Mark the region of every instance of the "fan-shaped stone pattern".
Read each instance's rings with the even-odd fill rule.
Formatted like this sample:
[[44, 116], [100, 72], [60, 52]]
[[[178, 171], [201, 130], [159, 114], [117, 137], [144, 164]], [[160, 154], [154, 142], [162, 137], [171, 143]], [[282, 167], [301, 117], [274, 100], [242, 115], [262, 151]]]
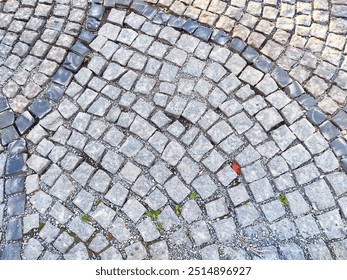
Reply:
[[[302, 90], [285, 72], [249, 48], [241, 40], [233, 40], [229, 48], [203, 42], [212, 35], [212, 40], [222, 45], [228, 41], [228, 37], [191, 23], [187, 31], [196, 28], [195, 38], [173, 28], [180, 30], [180, 21], [169, 21], [166, 27], [155, 24], [169, 17], [160, 13], [151, 21], [132, 13], [127, 16], [124, 10], [112, 9], [106, 24], [101, 27], [99, 35], [89, 46], [94, 50], [89, 63], [81, 68], [70, 84], [71, 74], [64, 82], [68, 87], [62, 100], [55, 109], [30, 131], [27, 137], [34, 146], [27, 165], [38, 174], [27, 177], [26, 186], [30, 201], [23, 222], [23, 233], [34, 230], [43, 241], [44, 248], [35, 245], [38, 241], [30, 239], [23, 252], [23, 258], [64, 259], [89, 258], [116, 259], [173, 258], [310, 258], [344, 258], [339, 249], [345, 242], [345, 219], [338, 207], [343, 211], [345, 190], [342, 183], [346, 175], [340, 171], [336, 157], [327, 146], [327, 133], [323, 135], [303, 117], [306, 110], [293, 100], [291, 93]], [[20, 240], [21, 219], [8, 222], [6, 240]], [[92, 5], [87, 27], [92, 29], [103, 11], [102, 6]], [[136, 3], [131, 8], [151, 19], [156, 15], [155, 9]], [[1, 258], [20, 258], [15, 244], [4, 247]], [[324, 114], [319, 115], [317, 109], [307, 115], [311, 123], [324, 121]], [[341, 156], [344, 148], [341, 138], [335, 141], [335, 155]], [[39, 224], [38, 212], [57, 221], [55, 225], [45, 219]], [[242, 167], [240, 176], [229, 165], [235, 161]], [[14, 216], [22, 207], [10, 207], [8, 212]], [[18, 205], [19, 196], [13, 198], [10, 205]], [[69, 68], [72, 63], [65, 63], [62, 71]], [[308, 245], [297, 242], [304, 237]], [[321, 236], [312, 241], [311, 236]]]

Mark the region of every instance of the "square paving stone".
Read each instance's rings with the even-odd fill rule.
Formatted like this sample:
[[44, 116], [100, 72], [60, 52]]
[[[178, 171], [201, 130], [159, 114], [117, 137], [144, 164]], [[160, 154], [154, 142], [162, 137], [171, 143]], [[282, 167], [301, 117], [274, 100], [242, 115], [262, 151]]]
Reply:
[[296, 229], [294, 223], [290, 221], [286, 218], [283, 219], [271, 225], [270, 226], [271, 229], [277, 237], [281, 240], [285, 240], [290, 238], [296, 235]]
[[198, 221], [192, 225], [191, 229], [190, 229], [192, 238], [197, 247], [198, 246], [199, 246], [210, 241], [211, 237], [209, 230], [206, 223], [203, 221]]
[[177, 138], [179, 138], [179, 137], [185, 130], [185, 128], [182, 123], [177, 120], [176, 121], [169, 126], [168, 125], [167, 131], [171, 134]]
[[185, 150], [178, 142], [173, 140], [168, 144], [163, 152], [162, 157], [163, 161], [164, 160], [171, 165], [176, 166], [177, 164], [185, 154]]
[[261, 206], [262, 210], [264, 213], [268, 221], [271, 223], [286, 214], [285, 210], [279, 200], [276, 200], [265, 204]]
[[273, 188], [267, 178], [263, 178], [263, 179], [250, 183], [250, 185], [249, 186], [252, 192], [254, 197], [257, 202], [261, 202], [270, 198], [274, 196]]
[[254, 223], [260, 216], [259, 213], [253, 205], [254, 204], [248, 204], [246, 205], [245, 205], [235, 208], [236, 216], [237, 220], [241, 227], [245, 227], [250, 225]]
[[333, 152], [329, 150], [328, 150], [322, 154], [321, 155], [314, 158], [315, 162], [317, 167], [322, 170], [322, 171], [327, 173], [336, 170], [338, 167], [339, 169], [339, 163]]
[[97, 206], [97, 207], [93, 212], [91, 215], [93, 219], [94, 219], [105, 229], [106, 229], [110, 226], [111, 222], [115, 216], [116, 212], [114, 210], [102, 203]]
[[168, 260], [169, 258], [169, 252], [167, 244], [165, 241], [159, 241], [149, 246], [149, 251], [152, 259], [155, 260]]
[[98, 233], [93, 239], [89, 245], [88, 248], [97, 253], [100, 253], [109, 243], [107, 239], [100, 233]]
[[236, 156], [236, 160], [241, 166], [245, 166], [250, 164], [261, 158], [260, 154], [250, 145], [247, 145], [244, 150]]
[[141, 242], [137, 242], [133, 244], [126, 247], [125, 250], [127, 256], [127, 260], [142, 260], [147, 258], [147, 253], [146, 249], [142, 244]]
[[214, 194], [217, 189], [217, 187], [213, 181], [207, 174], [203, 175], [194, 180], [192, 184], [193, 187], [201, 197], [201, 198], [205, 200], [206, 199], [212, 195]]
[[101, 166], [111, 173], [114, 174], [117, 172], [123, 163], [124, 162], [124, 158], [118, 154], [114, 152], [110, 151], [108, 151], [103, 158], [101, 162]]
[[189, 200], [183, 205], [182, 210], [182, 215], [185, 220], [189, 223], [191, 223], [195, 221], [201, 217], [202, 212], [200, 208], [197, 203], [193, 200]]
[[227, 186], [231, 184], [231, 182], [237, 178], [237, 174], [232, 169], [229, 165], [225, 165], [225, 167], [220, 170], [217, 174], [217, 175], [218, 180], [223, 184], [221, 185]]
[[142, 170], [131, 162], [127, 162], [120, 172], [119, 174], [121, 178], [130, 183], [132, 183], [136, 181], [137, 177], [141, 174]]
[[159, 189], [155, 189], [152, 193], [149, 194], [145, 200], [145, 202], [151, 209], [155, 211], [163, 207], [167, 202], [167, 198]]
[[145, 207], [139, 202], [134, 198], [129, 198], [122, 208], [121, 210], [135, 223], [139, 220], [146, 211]]
[[271, 135], [273, 139], [281, 150], [283, 151], [287, 149], [296, 139], [296, 138], [286, 125], [283, 125], [276, 129], [271, 132]]
[[46, 170], [50, 163], [50, 161], [44, 158], [34, 155], [32, 155], [27, 161], [27, 163], [28, 167], [35, 171], [37, 174], [41, 174], [42, 172]]
[[311, 181], [320, 176], [320, 173], [316, 167], [313, 163], [309, 164], [308, 164], [294, 171], [295, 176], [298, 183], [301, 185], [305, 184]]
[[205, 104], [194, 100], [190, 101], [184, 110], [184, 111], [182, 114], [182, 116], [194, 124], [199, 120], [206, 110], [207, 109]]
[[312, 236], [320, 234], [320, 231], [317, 225], [317, 223], [316, 221], [311, 214], [308, 214], [308, 215], [295, 219], [294, 221], [299, 231], [304, 238], [312, 237]]
[[334, 206], [336, 203], [332, 195], [328, 186], [325, 182], [324, 180], [319, 180], [305, 187], [305, 192], [309, 199], [314, 209], [319, 210], [323, 210], [330, 207]]
[[338, 209], [336, 209], [317, 216], [317, 218], [324, 232], [328, 238], [329, 239], [341, 238], [345, 236], [345, 229], [343, 221], [341, 217]]
[[175, 213], [171, 208], [170, 206], [166, 206], [158, 217], [158, 221], [162, 223], [163, 228], [167, 231], [180, 224], [180, 220], [179, 219]]
[[145, 120], [139, 116], [136, 116], [135, 119], [130, 128], [130, 131], [134, 133], [144, 140], [147, 140], [152, 136], [156, 129]]
[[164, 184], [164, 187], [169, 195], [175, 202], [179, 204], [180, 203], [188, 196], [190, 192], [189, 190], [176, 175], [173, 178], [168, 181]]
[[44, 225], [44, 226], [39, 233], [39, 237], [41, 238], [48, 243], [50, 243], [54, 241], [60, 232], [59, 228], [55, 226], [48, 222]]
[[90, 158], [97, 162], [99, 162], [105, 150], [105, 146], [95, 141], [91, 141], [85, 146], [84, 151]]
[[164, 184], [167, 180], [172, 174], [172, 172], [167, 168], [163, 162], [160, 161], [151, 167], [149, 171], [152, 177], [160, 184]]
[[214, 112], [214, 110], [209, 109], [199, 121], [198, 123], [201, 128], [205, 131], [207, 130], [220, 118], [218, 114]]
[[264, 130], [262, 128], [257, 122], [250, 130], [245, 133], [245, 135], [248, 140], [252, 145], [256, 145], [260, 143], [265, 141], [268, 137]]
[[211, 128], [207, 131], [207, 133], [215, 144], [219, 144], [219, 143], [233, 132], [232, 128], [223, 120], [216, 124]]
[[191, 95], [192, 92], [195, 85], [195, 82], [193, 80], [184, 78], [181, 78], [178, 83], [178, 87], [177, 88], [178, 92], [188, 96]]
[[251, 85], [251, 86], [255, 86], [262, 78], [264, 74], [258, 70], [250, 66], [247, 66], [242, 72], [240, 76], [239, 75], [240, 79], [241, 80]]
[[253, 126], [253, 123], [244, 112], [242, 112], [229, 118], [229, 121], [232, 126], [237, 132], [240, 135], [247, 131], [248, 130]]
[[216, 150], [213, 150], [208, 157], [203, 160], [202, 163], [211, 171], [215, 173], [220, 167], [224, 164], [225, 160]]
[[133, 136], [129, 136], [126, 140], [121, 147], [119, 151], [123, 154], [128, 157], [133, 157], [142, 149], [143, 145], [141, 142], [134, 137]]
[[187, 104], [187, 100], [183, 98], [178, 96], [174, 96], [174, 97], [167, 106], [165, 110], [167, 113], [175, 117], [179, 117], [183, 112]]
[[129, 231], [127, 228], [123, 219], [119, 217], [116, 217], [114, 221], [111, 226], [110, 225], [109, 231], [117, 240], [117, 241], [121, 242], [129, 240], [130, 236], [131, 236]]
[[192, 147], [188, 150], [188, 152], [192, 157], [194, 160], [199, 162], [207, 152], [213, 148], [213, 146], [209, 140], [205, 137], [202, 135], [200, 135], [194, 143]]
[[196, 127], [191, 127], [181, 138], [181, 142], [185, 144], [187, 146], [191, 144], [195, 139], [199, 133], [199, 129]]
[[240, 84], [241, 86], [241, 81], [233, 74], [231, 73], [226, 77], [218, 84], [221, 89], [227, 94], [229, 95], [234, 91], [239, 88]]
[[134, 159], [136, 162], [147, 167], [151, 167], [154, 162], [156, 158], [155, 154], [151, 152], [148, 148], [145, 147], [138, 153]]
[[153, 221], [149, 218], [146, 218], [145, 220], [140, 223], [137, 227], [142, 237], [145, 242], [150, 242], [160, 237], [160, 233], [159, 232], [156, 228], [156, 226]]
[[73, 213], [59, 202], [56, 202], [51, 209], [49, 213], [51, 216], [55, 218], [58, 222], [62, 224], [66, 224], [68, 221], [73, 215]]
[[293, 191], [295, 192], [288, 193], [285, 195], [289, 203], [289, 205], [290, 209], [294, 216], [299, 216], [306, 213], [310, 211], [310, 209], [309, 205], [305, 200], [303, 196], [298, 192], [300, 191]]
[[65, 253], [70, 246], [74, 243], [74, 238], [70, 236], [67, 232], [63, 232], [63, 233], [59, 235], [53, 244], [54, 247], [62, 253]]
[[74, 185], [72, 183], [67, 177], [65, 174], [62, 174], [50, 190], [50, 192], [49, 193], [54, 196], [63, 201], [66, 201], [70, 195], [75, 189]]
[[285, 160], [281, 156], [277, 156], [272, 159], [271, 159], [267, 165], [272, 176], [276, 177], [288, 171], [290, 171], [289, 170], [288, 166]]
[[278, 113], [276, 109], [272, 108], [267, 108], [269, 109], [265, 109], [260, 112], [255, 116], [256, 118], [264, 128], [267, 131], [271, 130], [274, 127], [281, 123], [283, 120], [279, 113]]
[[85, 186], [87, 182], [94, 172], [96, 170], [92, 166], [85, 162], [83, 162], [73, 173], [71, 177], [82, 186]]
[[114, 147], [118, 146], [120, 144], [124, 137], [124, 134], [114, 127], [111, 127], [105, 135], [103, 139], [109, 144]]
[[329, 146], [328, 142], [325, 139], [321, 134], [317, 132], [309, 137], [305, 140], [304, 144], [307, 148], [313, 155], [316, 154], [317, 154], [327, 149]]
[[220, 218], [221, 217], [228, 214], [229, 213], [225, 199], [226, 198], [219, 198], [219, 199], [212, 201], [206, 204], [205, 206], [207, 213], [208, 216], [212, 219]]
[[124, 186], [119, 183], [116, 183], [107, 193], [104, 197], [112, 203], [120, 207], [122, 207], [127, 197], [129, 192]]
[[91, 237], [95, 230], [95, 228], [89, 224], [82, 221], [81, 217], [76, 216], [73, 220], [72, 220], [68, 226], [68, 228], [78, 236], [81, 240], [85, 242], [86, 241]]
[[289, 127], [290, 129], [296, 136], [299, 140], [304, 141], [314, 133], [315, 129], [313, 126], [307, 119], [303, 118], [302, 119], [296, 122]]
[[321, 240], [317, 240], [315, 243], [309, 244], [307, 245], [308, 251], [310, 255], [313, 260], [332, 260], [331, 254], [329, 249], [327, 247], [325, 242]]
[[177, 169], [180, 174], [185, 182], [189, 185], [198, 174], [199, 172], [199, 168], [198, 164], [191, 160], [190, 158], [184, 157], [179, 164], [178, 163]]
[[249, 196], [247, 191], [244, 185], [242, 184], [240, 184], [236, 186], [229, 189], [228, 188], [228, 193], [231, 200], [235, 207], [236, 206], [240, 204], [249, 200]]
[[223, 66], [218, 63], [214, 62], [213, 63], [207, 66], [204, 71], [204, 75], [213, 81], [217, 83], [221, 80], [221, 79], [227, 72]]
[[339, 196], [347, 192], [347, 186], [345, 183], [347, 179], [347, 175], [345, 173], [341, 172], [336, 172], [326, 176], [327, 181], [333, 189], [336, 194], [337, 195]]
[[95, 190], [101, 193], [105, 193], [109, 186], [111, 182], [111, 178], [108, 176], [106, 172], [102, 170], [98, 170], [94, 175], [90, 181], [89, 186]]
[[44, 214], [48, 208], [49, 208], [52, 203], [53, 200], [51, 196], [42, 191], [40, 191], [36, 193], [31, 197], [30, 202], [36, 210], [42, 214]]
[[249, 183], [260, 179], [266, 176], [267, 174], [262, 166], [260, 161], [256, 161], [256, 162], [252, 164], [249, 166], [245, 167], [242, 169], [242, 173], [246, 181], [247, 182]]
[[234, 134], [232, 135], [231, 135], [219, 144], [218, 147], [226, 153], [228, 154], [232, 154], [234, 152], [243, 145], [243, 141], [237, 136]]
[[39, 241], [33, 238], [30, 238], [23, 252], [23, 259], [26, 260], [37, 260], [41, 254], [43, 252], [44, 248], [40, 243]]
[[281, 155], [285, 158], [285, 159], [291, 168], [295, 169], [296, 168], [303, 164], [311, 159], [311, 156], [305, 148], [300, 144], [297, 145], [290, 148]]
[[226, 101], [218, 107], [227, 117], [230, 117], [242, 111], [243, 107], [237, 100], [233, 99]]
[[219, 107], [227, 98], [227, 96], [222, 90], [217, 87], [209, 94], [208, 101], [215, 109]]
[[220, 242], [226, 244], [230, 243], [235, 240], [236, 231], [236, 227], [235, 223], [232, 218], [227, 218], [215, 222], [212, 224], [215, 231]]

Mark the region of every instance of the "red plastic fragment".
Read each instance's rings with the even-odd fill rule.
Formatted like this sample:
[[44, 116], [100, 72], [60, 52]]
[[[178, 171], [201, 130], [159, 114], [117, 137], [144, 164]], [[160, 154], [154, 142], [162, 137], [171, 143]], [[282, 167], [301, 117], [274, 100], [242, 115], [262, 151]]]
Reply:
[[232, 163], [232, 165], [231, 166], [233, 170], [234, 170], [236, 174], [240, 175], [241, 173], [241, 167], [236, 163]]

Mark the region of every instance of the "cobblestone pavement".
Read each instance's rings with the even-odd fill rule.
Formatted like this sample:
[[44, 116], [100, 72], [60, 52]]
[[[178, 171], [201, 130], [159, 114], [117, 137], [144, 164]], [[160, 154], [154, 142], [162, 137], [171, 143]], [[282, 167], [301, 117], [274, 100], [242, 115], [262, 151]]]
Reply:
[[12, 0], [0, 2], [0, 244], [0, 259], [347, 259], [347, 109], [346, 105], [347, 75], [344, 57], [346, 53], [347, 11], [345, 0], [318, 1], [274, 0], [254, 1], [238, 0], [231, 3], [205, 0], [183, 1], [162, 0], [148, 3], [125, 0], [98, 0], [89, 3], [85, 0]]

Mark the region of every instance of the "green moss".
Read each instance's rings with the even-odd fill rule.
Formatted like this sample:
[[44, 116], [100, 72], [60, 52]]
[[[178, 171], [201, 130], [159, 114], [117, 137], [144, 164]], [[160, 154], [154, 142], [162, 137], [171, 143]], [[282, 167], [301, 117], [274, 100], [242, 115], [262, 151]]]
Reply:
[[289, 203], [287, 199], [283, 193], [282, 195], [278, 196], [278, 199], [281, 201], [282, 205], [282, 206], [289, 205]]
[[89, 221], [90, 217], [87, 215], [83, 215], [81, 219], [82, 219], [82, 221], [86, 223], [87, 222]]
[[181, 215], [182, 209], [183, 208], [179, 205], [176, 205], [175, 208], [175, 212], [177, 216]]
[[156, 229], [159, 231], [163, 229], [163, 226], [162, 228], [163, 224], [162, 222], [157, 222]]
[[195, 192], [191, 192], [189, 197], [191, 198], [189, 199], [195, 200], [197, 196], [197, 195]]
[[161, 210], [157, 210], [155, 211], [148, 211], [146, 214], [146, 216], [150, 217], [153, 221], [157, 218], [158, 214], [159, 216], [161, 212]]
[[38, 231], [40, 232], [43, 228], [45, 226], [45, 222], [40, 222], [39, 224]]

